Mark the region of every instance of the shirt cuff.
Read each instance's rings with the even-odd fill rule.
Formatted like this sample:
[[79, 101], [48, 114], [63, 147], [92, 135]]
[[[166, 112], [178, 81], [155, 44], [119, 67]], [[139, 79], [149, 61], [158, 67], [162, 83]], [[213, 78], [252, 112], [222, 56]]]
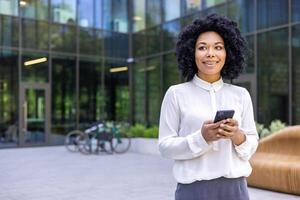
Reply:
[[201, 130], [199, 130], [187, 136], [188, 145], [192, 152], [196, 154], [204, 151], [204, 150], [209, 148], [210, 146], [203, 137], [201, 133]]
[[249, 152], [250, 152], [252, 147], [251, 143], [250, 143], [247, 135], [244, 136], [246, 136], [246, 140], [241, 144], [239, 145], [235, 145], [234, 143], [235, 148], [237, 152], [240, 156], [242, 158], [248, 159], [246, 158], [249, 156]]

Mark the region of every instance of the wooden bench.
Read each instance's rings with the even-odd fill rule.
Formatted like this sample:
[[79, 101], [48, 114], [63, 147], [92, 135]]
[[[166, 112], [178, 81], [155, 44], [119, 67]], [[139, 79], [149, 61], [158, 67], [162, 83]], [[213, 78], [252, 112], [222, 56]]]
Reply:
[[252, 173], [247, 179], [248, 185], [260, 188], [272, 190], [282, 192], [300, 195], [300, 126], [291, 126], [283, 129], [269, 136], [260, 140], [257, 151], [252, 157], [250, 161], [253, 169]]

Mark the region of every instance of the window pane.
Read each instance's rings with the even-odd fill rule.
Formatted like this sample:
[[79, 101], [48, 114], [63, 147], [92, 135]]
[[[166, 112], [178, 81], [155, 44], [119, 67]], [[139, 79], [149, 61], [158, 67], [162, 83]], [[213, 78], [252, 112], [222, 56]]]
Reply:
[[19, 34], [18, 18], [17, 17], [13, 17], [1, 15], [0, 18], [0, 45], [7, 46], [19, 46], [18, 42]]
[[80, 80], [80, 91], [79, 95], [80, 109], [80, 125], [88, 125], [94, 122], [104, 118], [104, 113], [105, 97], [102, 90], [102, 84], [101, 61], [95, 61], [87, 59], [81, 59], [80, 64], [80, 70], [79, 74]]
[[280, 25], [288, 22], [288, 1], [284, 0], [259, 0], [261, 1], [257, 1], [258, 17], [257, 15], [258, 23], [258, 27], [259, 29], [274, 26]]
[[201, 9], [201, 0], [183, 0], [183, 13], [186, 15], [197, 11]]
[[146, 17], [145, 10], [145, 0], [133, 0], [133, 13], [134, 11], [133, 18], [133, 32], [134, 32], [145, 29], [145, 15]]
[[48, 82], [48, 55], [42, 54], [36, 54], [24, 52], [24, 54], [22, 57], [22, 81], [27, 82]]
[[76, 52], [76, 28], [75, 26], [65, 25], [61, 25], [53, 24], [51, 28], [51, 48], [55, 51], [75, 52]]
[[148, 70], [145, 64], [145, 60], [141, 60], [143, 61], [136, 62], [133, 67], [133, 71], [134, 75], [133, 74], [134, 82], [133, 86], [134, 88], [134, 98], [133, 96], [134, 102], [134, 120], [137, 124], [138, 123], [146, 124], [146, 78], [146, 71]]
[[99, 29], [101, 28], [102, 30], [103, 26], [103, 18], [102, 20], [103, 12], [103, 3], [102, 1], [104, 0], [96, 0], [95, 2], [94, 0], [95, 6], [95, 27]]
[[180, 16], [180, 0], [164, 0], [163, 8], [164, 10], [164, 21], [168, 21], [173, 19], [181, 17]]
[[293, 120], [292, 124], [300, 124], [300, 56], [299, 58], [300, 52], [300, 25], [298, 25], [293, 27], [292, 32], [292, 53], [293, 51], [292, 59], [292, 63], [293, 75], [292, 79], [293, 81], [292, 85], [293, 89], [293, 101], [292, 99]]
[[126, 58], [127, 60], [128, 56], [128, 34], [112, 32], [105, 31], [107, 32], [104, 32], [105, 44], [105, 56], [109, 57]]
[[21, 5], [22, 16], [28, 18], [39, 19], [43, 20], [47, 20], [48, 18], [48, 0], [32, 0], [30, 1], [26, 1], [26, 3], [25, 5]]
[[145, 55], [146, 49], [146, 44], [145, 46], [146, 40], [146, 35], [145, 31], [139, 31], [141, 32], [134, 33], [133, 36], [133, 51], [134, 57], [140, 57]]
[[205, 8], [207, 8], [218, 5], [218, 4], [226, 2], [226, 0], [202, 0], [201, 2], [202, 6], [200, 7]]
[[228, 11], [229, 10], [228, 16], [235, 21], [238, 22], [239, 27], [242, 33], [243, 32], [250, 32], [254, 30], [254, 14], [253, 16], [254, 10], [254, 1], [252, 0], [236, 0], [229, 3]]
[[298, 0], [292, 0], [292, 7], [291, 5], [292, 9], [292, 18], [294, 22], [299, 21], [300, 21], [300, 11], [299, 13], [300, 9], [300, 1]]
[[79, 25], [83, 27], [93, 27], [94, 23], [93, 17], [94, 13], [94, 9], [93, 0], [79, 0], [79, 4], [78, 6], [79, 12]]
[[5, 147], [12, 146], [16, 146], [18, 142], [18, 101], [19, 91], [18, 87], [19, 83], [18, 76], [18, 56], [17, 52], [6, 50], [0, 50], [0, 61], [1, 59], [0, 66], [0, 147], [5, 146]]
[[103, 3], [103, 29], [110, 30], [112, 30], [112, 3], [113, 2], [104, 0]]
[[282, 29], [280, 30], [264, 33], [258, 35], [258, 46], [257, 50], [258, 68], [258, 84], [259, 88], [258, 93], [258, 121], [267, 125], [274, 119], [279, 119], [287, 124], [289, 115], [288, 110], [288, 82], [289, 78], [288, 73], [288, 29]]
[[146, 19], [147, 27], [149, 27], [157, 25], [161, 23], [161, 19], [160, 4], [160, 0], [147, 0], [146, 11]]
[[163, 80], [164, 92], [172, 85], [177, 84], [181, 82], [180, 75], [177, 62], [177, 59], [174, 53], [170, 53], [172, 54], [166, 54], [168, 55], [164, 56], [163, 70]]
[[178, 37], [178, 35], [181, 29], [180, 25], [180, 21], [179, 20], [175, 20], [177, 21], [174, 21], [167, 23], [163, 25], [163, 48], [164, 50], [168, 50], [175, 49], [176, 44]]
[[53, 55], [52, 66], [52, 80], [56, 80], [52, 82], [52, 93], [51, 91], [52, 99], [52, 124], [51, 128], [52, 133], [56, 133], [65, 134], [69, 131], [75, 129], [76, 113], [76, 65], [75, 58], [69, 57], [62, 57]]
[[75, 24], [76, 20], [76, 0], [67, 0], [69, 1], [61, 0], [51, 0], [52, 4], [51, 10], [52, 14], [52, 19], [54, 22], [63, 23], [68, 23]]
[[158, 124], [159, 118], [161, 100], [160, 91], [160, 57], [156, 57], [148, 60], [147, 69], [147, 75], [148, 77], [147, 82], [148, 96], [147, 101], [148, 99], [148, 121], [149, 125], [154, 125]]
[[0, 0], [0, 14], [9, 15], [18, 16], [18, 0]]
[[247, 57], [248, 55], [246, 62], [245, 72], [248, 73], [254, 73], [254, 54], [255, 56], [254, 47], [254, 37], [252, 36], [247, 36], [246, 38], [248, 46], [249, 51]]
[[22, 28], [23, 34], [23, 41], [22, 39], [23, 44], [22, 44], [24, 48], [28, 48], [37, 49], [47, 50], [48, 48], [48, 23], [43, 21], [39, 21], [27, 19], [23, 19]]
[[102, 37], [102, 32], [98, 30], [92, 29], [87, 29], [81, 28], [80, 31], [80, 49], [79, 47], [80, 54], [92, 55], [96, 55], [101, 56], [103, 52], [102, 49], [103, 38]]
[[113, 5], [112, 10], [113, 21], [112, 22], [113, 26], [112, 30], [119, 32], [127, 33], [128, 31], [128, 23], [127, 6], [127, 0], [116, 0], [112, 1]]
[[148, 55], [151, 54], [159, 53], [160, 51], [161, 40], [160, 39], [161, 29], [158, 25], [158, 27], [156, 27], [149, 29], [146, 30], [147, 40], [147, 53]]

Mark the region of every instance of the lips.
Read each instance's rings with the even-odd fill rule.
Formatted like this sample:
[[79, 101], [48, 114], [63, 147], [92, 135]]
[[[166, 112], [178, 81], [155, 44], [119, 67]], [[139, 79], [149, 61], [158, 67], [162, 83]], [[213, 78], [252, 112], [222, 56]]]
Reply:
[[214, 66], [220, 62], [218, 61], [203, 61], [202, 63], [206, 65], [207, 66], [211, 67]]

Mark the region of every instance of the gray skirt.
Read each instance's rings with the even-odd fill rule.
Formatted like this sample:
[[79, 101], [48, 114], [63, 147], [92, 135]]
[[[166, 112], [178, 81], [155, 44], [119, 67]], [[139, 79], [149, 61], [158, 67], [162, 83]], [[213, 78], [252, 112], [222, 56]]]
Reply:
[[244, 177], [238, 178], [226, 178], [222, 177], [217, 179], [198, 181], [194, 182], [190, 184], [184, 184], [178, 183], [175, 194], [175, 200], [249, 200], [249, 196], [248, 191], [246, 180]]

